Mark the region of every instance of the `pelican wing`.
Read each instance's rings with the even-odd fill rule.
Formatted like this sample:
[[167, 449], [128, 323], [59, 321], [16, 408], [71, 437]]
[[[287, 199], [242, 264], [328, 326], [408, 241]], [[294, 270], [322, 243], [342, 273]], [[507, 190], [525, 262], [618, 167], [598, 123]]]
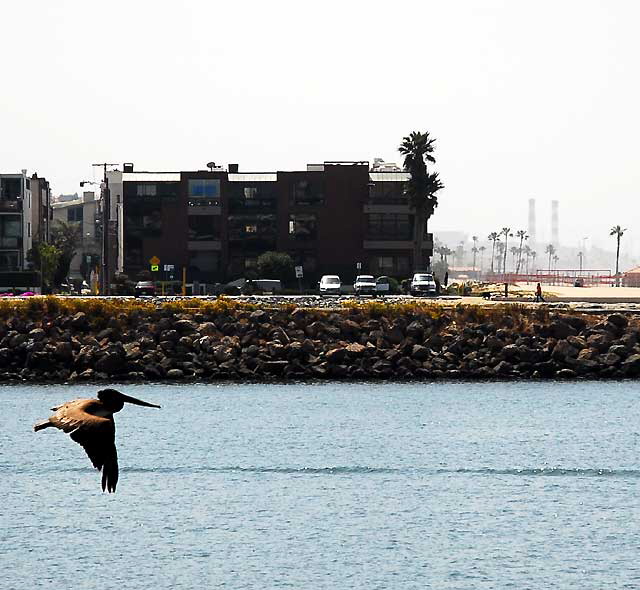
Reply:
[[102, 487], [103, 491], [115, 492], [118, 479], [118, 472], [117, 451], [115, 445], [115, 424], [111, 415], [107, 416], [96, 415], [91, 411], [100, 411], [102, 405], [98, 400], [84, 399], [70, 402], [58, 407], [57, 412], [48, 420], [56, 427], [69, 434], [72, 439], [84, 448], [94, 467], [102, 471]]
[[119, 473], [118, 469], [117, 452], [115, 444], [115, 425], [112, 419], [97, 416], [93, 416], [92, 420], [88, 420], [70, 433], [70, 437], [84, 448], [94, 467], [102, 471], [102, 491], [115, 492]]

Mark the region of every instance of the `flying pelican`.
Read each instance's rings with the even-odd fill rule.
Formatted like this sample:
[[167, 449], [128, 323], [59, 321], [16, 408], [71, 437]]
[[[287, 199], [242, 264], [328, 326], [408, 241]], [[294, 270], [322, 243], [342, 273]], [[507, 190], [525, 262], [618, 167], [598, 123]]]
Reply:
[[50, 418], [34, 424], [34, 432], [50, 427], [55, 427], [69, 434], [73, 440], [83, 446], [94, 467], [102, 471], [102, 491], [115, 492], [118, 479], [118, 470], [117, 453], [115, 443], [115, 423], [112, 415], [123, 408], [125, 402], [147, 407], [161, 408], [158, 406], [126, 395], [114, 389], [103, 389], [98, 392], [98, 399], [78, 399], [50, 409], [55, 412]]

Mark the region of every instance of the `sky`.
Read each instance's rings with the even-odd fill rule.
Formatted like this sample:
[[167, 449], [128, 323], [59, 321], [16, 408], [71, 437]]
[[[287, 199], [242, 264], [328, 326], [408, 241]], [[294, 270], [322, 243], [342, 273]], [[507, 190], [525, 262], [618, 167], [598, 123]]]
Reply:
[[544, 0], [358, 1], [312, 3], [296, 1], [162, 1], [25, 0], [3, 3], [0, 42], [3, 82], [0, 97], [0, 172], [34, 171], [50, 180], [54, 194], [79, 192], [79, 182], [99, 176], [90, 164], [100, 162], [133, 162], [138, 170], [203, 170], [208, 162], [239, 163], [241, 171], [295, 170], [324, 160], [401, 160], [397, 149], [403, 137], [414, 130], [427, 131], [436, 139], [436, 168], [445, 186], [429, 230], [459, 230], [482, 237], [499, 228], [527, 229], [528, 198], [536, 198], [538, 241], [549, 240], [551, 200], [560, 202], [560, 243], [614, 248], [608, 229], [618, 224], [629, 229], [624, 237], [627, 249], [640, 254], [639, 198], [640, 77], [638, 73], [640, 4], [634, 0]]

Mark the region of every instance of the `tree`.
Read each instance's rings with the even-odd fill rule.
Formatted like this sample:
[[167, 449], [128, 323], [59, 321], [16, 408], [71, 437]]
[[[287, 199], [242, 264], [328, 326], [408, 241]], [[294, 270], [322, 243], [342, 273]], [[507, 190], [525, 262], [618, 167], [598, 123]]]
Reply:
[[491, 232], [488, 236], [488, 241], [489, 239], [492, 243], [491, 268], [491, 273], [495, 272], [494, 271], [494, 261], [496, 245], [496, 242], [499, 241], [499, 236], [497, 232]]
[[38, 242], [27, 254], [27, 260], [33, 264], [35, 269], [41, 271], [42, 281], [42, 287], [49, 292], [52, 286], [54, 277], [57, 271], [61, 254], [60, 250], [55, 246], [42, 242]]
[[267, 251], [258, 257], [257, 262], [257, 267], [261, 278], [278, 279], [285, 282], [293, 278], [294, 270], [294, 263], [292, 259], [288, 254], [279, 252]]
[[79, 225], [71, 223], [66, 223], [62, 221], [58, 221], [51, 231], [51, 243], [60, 251], [60, 255], [55, 275], [53, 279], [55, 285], [59, 285], [65, 281], [68, 275], [71, 262], [77, 252], [77, 249], [81, 241], [81, 229]]
[[503, 254], [506, 262], [506, 248], [505, 244], [501, 242], [497, 242], [496, 248], [497, 252], [497, 265], [496, 272], [498, 273], [505, 272], [503, 264]]
[[520, 240], [518, 251], [518, 260], [516, 268], [516, 274], [519, 274], [522, 260], [523, 246], [523, 242], [528, 239], [529, 236], [525, 230], [519, 230], [515, 233]]
[[507, 227], [503, 227], [500, 233], [500, 234], [505, 236], [504, 251], [503, 269], [503, 273], [506, 273], [506, 266], [508, 249], [507, 246], [508, 241], [508, 237], [512, 236], [511, 232], [511, 228]]
[[478, 240], [478, 236], [472, 236], [473, 248], [472, 246], [473, 260], [473, 270], [475, 274], [476, 266], [476, 261], [478, 250], [477, 244]]
[[487, 248], [483, 245], [482, 247], [481, 245], [479, 249], [480, 253], [480, 273], [482, 276], [483, 270], [483, 262], [484, 252], [485, 252]]
[[513, 245], [510, 249], [510, 251], [512, 255], [512, 266], [515, 270], [516, 266], [516, 255], [517, 255], [519, 251], [518, 247], [514, 246]]
[[611, 236], [616, 236], [617, 243], [616, 258], [616, 286], [620, 287], [619, 272], [619, 266], [620, 244], [620, 240], [626, 229], [622, 229], [620, 225], [616, 225], [611, 228], [610, 233]]
[[555, 248], [552, 244], [548, 244], [545, 249], [545, 253], [549, 254], [548, 261], [548, 271], [551, 272], [551, 263], [552, 257], [555, 253], [556, 252]]
[[405, 182], [404, 193], [408, 200], [410, 206], [414, 211], [414, 242], [413, 261], [415, 269], [419, 269], [423, 262], [422, 257], [422, 246], [428, 220], [433, 213], [438, 203], [436, 193], [444, 187], [438, 176], [438, 172], [429, 172], [427, 164], [434, 164], [436, 160], [433, 156], [435, 139], [430, 137], [428, 133], [413, 132], [408, 136], [404, 137], [399, 149], [400, 153], [404, 156], [404, 168], [409, 174], [409, 179]]

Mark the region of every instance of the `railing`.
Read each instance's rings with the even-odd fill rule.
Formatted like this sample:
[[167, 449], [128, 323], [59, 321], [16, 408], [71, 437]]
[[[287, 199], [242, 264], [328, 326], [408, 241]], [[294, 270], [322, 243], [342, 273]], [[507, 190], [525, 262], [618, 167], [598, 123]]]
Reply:
[[[522, 273], [493, 273], [489, 272], [471, 271], [468, 274], [470, 278], [478, 278], [486, 282], [505, 283], [540, 283], [545, 285], [570, 286], [574, 286], [579, 279], [583, 287], [592, 286], [610, 286], [616, 284], [616, 276], [609, 270], [598, 269], [588, 270], [577, 270], [569, 269], [567, 270], [540, 270], [533, 273], [526, 274]], [[622, 273], [617, 276], [622, 283], [623, 277]]]

